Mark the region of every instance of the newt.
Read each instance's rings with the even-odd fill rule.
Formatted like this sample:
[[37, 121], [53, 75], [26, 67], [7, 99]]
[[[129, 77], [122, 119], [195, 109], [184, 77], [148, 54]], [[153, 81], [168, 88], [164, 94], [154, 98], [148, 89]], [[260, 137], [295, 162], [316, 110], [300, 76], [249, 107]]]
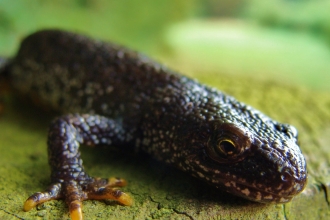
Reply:
[[303, 190], [307, 180], [306, 162], [298, 144], [298, 132], [293, 126], [277, 122], [259, 111], [222, 92], [173, 71], [139, 53], [112, 43], [107, 43], [77, 34], [59, 30], [43, 30], [32, 34], [23, 40], [16, 56], [3, 62], [0, 67], [1, 73], [16, 91], [48, 105], [64, 114], [51, 123], [48, 136], [48, 154], [51, 171], [51, 185], [43, 192], [38, 192], [27, 198], [23, 210], [28, 211], [41, 203], [55, 199], [64, 199], [68, 206], [72, 220], [82, 219], [82, 201], [89, 199], [113, 199], [124, 205], [132, 205], [132, 197], [117, 188], [127, 184], [122, 178], [93, 178], [85, 172], [79, 149], [80, 145], [93, 146], [104, 145], [145, 151], [155, 158], [203, 180], [208, 184], [249, 200], [264, 203], [286, 203]]

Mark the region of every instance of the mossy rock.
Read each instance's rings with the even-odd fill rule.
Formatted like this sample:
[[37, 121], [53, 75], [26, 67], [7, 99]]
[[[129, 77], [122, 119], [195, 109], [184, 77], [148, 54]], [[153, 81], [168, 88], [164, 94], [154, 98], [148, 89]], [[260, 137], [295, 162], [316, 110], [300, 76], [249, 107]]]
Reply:
[[[328, 204], [330, 180], [330, 151], [328, 146], [330, 142], [330, 98], [329, 93], [323, 93], [252, 78], [214, 74], [209, 74], [205, 77], [201, 75], [194, 76], [209, 83], [242, 101], [255, 107], [278, 121], [292, 124], [299, 129], [301, 148], [307, 160], [309, 176], [308, 185], [304, 191], [287, 204], [260, 204], [242, 199], [213, 188], [183, 173], [156, 161], [142, 153], [132, 152], [123, 152], [116, 149], [101, 149], [83, 148], [82, 153], [85, 167], [91, 175], [104, 177], [113, 176], [119, 176], [128, 180], [129, 184], [123, 190], [131, 194], [136, 202], [130, 207], [124, 207], [110, 201], [84, 201], [83, 212], [85, 219], [259, 219], [330, 219], [330, 211]], [[22, 206], [26, 198], [36, 191], [43, 191], [49, 183], [50, 172], [47, 163], [46, 138], [48, 125], [54, 115], [43, 111], [21, 101], [11, 95], [2, 95], [2, 104], [5, 108], [0, 118], [0, 219], [69, 219], [68, 209], [63, 201], [52, 201], [41, 205], [29, 212], [23, 212]]]

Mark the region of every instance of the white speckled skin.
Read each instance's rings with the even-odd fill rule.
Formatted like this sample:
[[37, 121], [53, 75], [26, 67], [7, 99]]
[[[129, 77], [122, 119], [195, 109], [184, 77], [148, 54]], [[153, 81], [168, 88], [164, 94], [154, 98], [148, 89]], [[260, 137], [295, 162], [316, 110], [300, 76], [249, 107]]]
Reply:
[[120, 145], [125, 144], [148, 152], [154, 157], [176, 167], [227, 191], [250, 200], [261, 202], [287, 202], [304, 189], [307, 177], [305, 160], [297, 144], [297, 132], [292, 126], [278, 123], [256, 110], [223, 93], [167, 69], [142, 55], [116, 45], [91, 40], [83, 36], [56, 30], [36, 32], [24, 40], [17, 55], [9, 64], [9, 78], [15, 89], [30, 96], [37, 96], [39, 100], [65, 113], [79, 113], [62, 117], [56, 120], [50, 129], [48, 146], [53, 183], [64, 182], [68, 179], [77, 181], [82, 184], [91, 178], [84, 172], [79, 152], [79, 144], [96, 145]]

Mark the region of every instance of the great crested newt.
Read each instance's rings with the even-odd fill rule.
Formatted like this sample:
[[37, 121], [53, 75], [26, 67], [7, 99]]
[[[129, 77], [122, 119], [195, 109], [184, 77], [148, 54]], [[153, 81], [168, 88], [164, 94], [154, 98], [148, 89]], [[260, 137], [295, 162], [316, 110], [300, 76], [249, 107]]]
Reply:
[[132, 198], [117, 188], [126, 185], [125, 180], [118, 178], [103, 179], [91, 177], [85, 172], [79, 149], [80, 144], [91, 146], [107, 145], [145, 151], [152, 156], [216, 187], [249, 200], [264, 203], [286, 203], [303, 190], [307, 179], [306, 163], [298, 144], [297, 131], [293, 126], [277, 122], [255, 109], [222, 92], [179, 74], [169, 69], [141, 54], [115, 44], [94, 40], [84, 36], [59, 30], [43, 30], [30, 35], [23, 40], [16, 56], [1, 62], [1, 76], [7, 80], [15, 91], [40, 101], [65, 114], [54, 120], [50, 126], [48, 137], [48, 154], [51, 171], [51, 185], [43, 192], [38, 192], [27, 198], [23, 210], [28, 211], [40, 203], [55, 199], [64, 199], [69, 207], [71, 219], [82, 219], [82, 201], [89, 199], [113, 199], [124, 205], [132, 205]]

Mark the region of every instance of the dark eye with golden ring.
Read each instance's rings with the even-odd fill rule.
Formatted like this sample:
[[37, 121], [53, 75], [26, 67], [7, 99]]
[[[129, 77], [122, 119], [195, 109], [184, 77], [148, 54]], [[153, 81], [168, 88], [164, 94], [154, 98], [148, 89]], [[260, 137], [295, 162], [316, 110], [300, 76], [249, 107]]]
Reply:
[[237, 149], [235, 144], [232, 140], [228, 139], [220, 139], [218, 142], [217, 146], [215, 146], [215, 149], [218, 153], [230, 156], [231, 155], [233, 155]]
[[236, 125], [227, 123], [218, 123], [215, 127], [213, 132], [206, 147], [206, 153], [211, 159], [221, 163], [231, 163], [236, 162], [242, 160], [245, 152], [247, 152], [250, 147], [252, 138], [251, 134], [244, 129]]

